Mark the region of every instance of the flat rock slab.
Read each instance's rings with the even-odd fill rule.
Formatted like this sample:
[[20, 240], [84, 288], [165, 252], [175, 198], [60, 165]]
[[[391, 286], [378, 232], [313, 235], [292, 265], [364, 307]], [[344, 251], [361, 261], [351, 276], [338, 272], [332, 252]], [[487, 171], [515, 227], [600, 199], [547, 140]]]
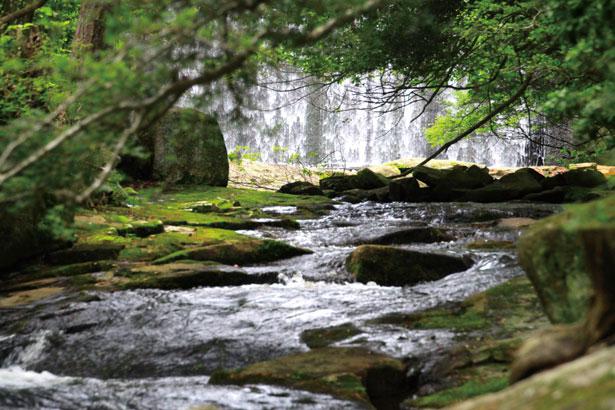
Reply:
[[236, 267], [216, 264], [193, 263], [187, 262], [179, 262], [165, 265], [148, 265], [132, 269], [127, 280], [121, 287], [132, 289], [138, 288], [175, 289], [188, 289], [196, 287], [202, 287], [237, 286], [249, 284], [268, 284], [277, 282], [277, 273], [250, 274]]
[[231, 371], [220, 371], [213, 374], [210, 380], [210, 384], [272, 384], [331, 395], [368, 404], [372, 403], [378, 408], [396, 408], [387, 406], [399, 404], [403, 398], [410, 393], [413, 387], [413, 381], [407, 378], [404, 364], [399, 360], [361, 348], [333, 348], [329, 347], [291, 355], [251, 365], [243, 369]]

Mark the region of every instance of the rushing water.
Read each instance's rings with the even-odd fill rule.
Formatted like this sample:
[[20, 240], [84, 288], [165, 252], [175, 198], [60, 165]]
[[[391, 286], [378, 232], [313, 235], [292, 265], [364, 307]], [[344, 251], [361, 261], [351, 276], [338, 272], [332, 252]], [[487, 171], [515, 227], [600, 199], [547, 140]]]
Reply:
[[[300, 231], [287, 231], [275, 227], [245, 233], [250, 235], [278, 238], [312, 249], [315, 253], [263, 266], [248, 267], [251, 272], [274, 271], [280, 273], [280, 283], [272, 285], [255, 285], [175, 291], [144, 290], [109, 293], [93, 292], [80, 300], [64, 295], [34, 305], [2, 310], [0, 317], [0, 408], [191, 409], [198, 405], [213, 404], [222, 408], [254, 409], [267, 408], [356, 408], [357, 404], [336, 400], [327, 396], [269, 386], [225, 387], [207, 385], [208, 377], [214, 369], [241, 366], [293, 352], [308, 350], [300, 339], [301, 331], [352, 322], [364, 332], [337, 344], [367, 347], [397, 357], [421, 355], [448, 348], [454, 335], [447, 331], [416, 331], [369, 321], [387, 313], [410, 312], [461, 299], [522, 273], [510, 251], [469, 251], [466, 243], [479, 239], [515, 240], [519, 233], [475, 222], [504, 217], [544, 216], [556, 210], [553, 206], [521, 204], [365, 204], [340, 205], [326, 217], [303, 222]], [[466, 255], [476, 261], [472, 268], [437, 281], [404, 288], [352, 283], [343, 266], [346, 257], [356, 245], [367, 238], [401, 228], [427, 225], [439, 226], [450, 230], [457, 239], [451, 242], [409, 245], [405, 247], [424, 251]], [[293, 213], [293, 208], [269, 208], [270, 213]]]

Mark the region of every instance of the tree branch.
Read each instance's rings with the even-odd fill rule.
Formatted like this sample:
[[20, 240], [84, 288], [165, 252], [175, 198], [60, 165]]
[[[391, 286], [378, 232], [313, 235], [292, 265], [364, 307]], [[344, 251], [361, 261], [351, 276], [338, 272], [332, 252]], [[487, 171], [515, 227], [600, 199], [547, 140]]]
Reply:
[[0, 27], [2, 27], [13, 21], [25, 16], [33, 12], [44, 5], [48, 0], [38, 0], [12, 13], [0, 17]]
[[445, 151], [453, 145], [465, 138], [484, 125], [497, 115], [506, 109], [516, 101], [522, 97], [532, 81], [532, 75], [529, 74], [517, 92], [495, 108], [479, 121], [465, 131], [460, 134], [450, 141], [441, 146], [441, 147], [415, 167], [413, 169], [417, 168], [424, 165]]

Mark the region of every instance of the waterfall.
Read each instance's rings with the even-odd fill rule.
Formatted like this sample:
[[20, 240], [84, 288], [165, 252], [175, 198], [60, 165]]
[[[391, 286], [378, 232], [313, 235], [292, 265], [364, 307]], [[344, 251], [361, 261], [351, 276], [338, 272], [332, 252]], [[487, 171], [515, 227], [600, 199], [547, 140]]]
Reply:
[[[243, 94], [243, 122], [227, 115], [235, 108], [236, 101], [229, 92], [223, 92], [214, 103], [214, 108], [221, 119], [221, 125], [229, 151], [235, 150], [266, 162], [296, 162], [306, 165], [322, 164], [329, 166], [354, 167], [385, 162], [405, 157], [425, 157], [434, 151], [424, 138], [424, 131], [443, 110], [442, 101], [435, 101], [416, 119], [423, 108], [422, 104], [405, 104], [401, 101], [391, 101], [387, 107], [380, 107], [372, 101], [365, 101], [365, 96], [378, 84], [353, 85], [350, 81], [324, 86], [292, 69], [262, 68], [259, 74], [259, 85], [251, 87]], [[481, 163], [490, 166], [516, 166], [533, 165], [543, 160], [537, 156], [528, 139], [510, 135], [502, 136], [489, 135], [469, 138], [453, 146], [438, 158]]]

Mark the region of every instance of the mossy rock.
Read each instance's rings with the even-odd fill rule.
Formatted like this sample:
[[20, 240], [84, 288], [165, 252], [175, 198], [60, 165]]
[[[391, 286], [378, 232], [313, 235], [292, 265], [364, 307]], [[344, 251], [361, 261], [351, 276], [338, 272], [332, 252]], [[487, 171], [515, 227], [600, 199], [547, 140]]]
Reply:
[[329, 394], [339, 398], [357, 401], [369, 405], [373, 403], [377, 408], [395, 408], [414, 388], [413, 381], [407, 379], [404, 365], [401, 361], [361, 348], [333, 348], [329, 347], [282, 357], [268, 361], [254, 364], [243, 369], [231, 371], [219, 371], [213, 374], [210, 380], [210, 384], [273, 384], [325, 394]]
[[117, 259], [121, 251], [124, 249], [124, 245], [113, 243], [102, 243], [98, 244], [78, 244], [70, 248], [52, 253], [46, 256], [46, 260], [49, 264], [56, 265], [66, 265], [92, 261], [109, 260]]
[[152, 235], [164, 233], [164, 224], [160, 221], [154, 221], [150, 222], [138, 223], [128, 225], [117, 229], [118, 235], [124, 237], [130, 235], [134, 235], [138, 237], [144, 238]]
[[560, 186], [573, 186], [589, 188], [594, 188], [607, 183], [606, 177], [599, 171], [592, 169], [575, 169], [547, 178], [542, 181], [542, 184], [545, 189], [551, 189]]
[[497, 393], [484, 396], [461, 403], [450, 408], [456, 410], [506, 410], [519, 409], [538, 410], [581, 409], [609, 409], [613, 407], [613, 403], [615, 387], [615, 347], [608, 347], [596, 351], [589, 355], [547, 371], [513, 385]]
[[376, 173], [368, 168], [364, 168], [357, 173], [354, 180], [356, 188], [368, 190], [380, 188], [388, 186], [390, 182], [387, 178], [382, 175]]
[[446, 231], [442, 229], [431, 227], [417, 227], [415, 228], [403, 229], [387, 233], [383, 235], [376, 237], [364, 239], [360, 239], [356, 242], [362, 244], [383, 245], [421, 243], [430, 243], [448, 241], [456, 239]]
[[337, 326], [307, 330], [301, 333], [301, 341], [312, 349], [326, 347], [332, 344], [352, 337], [361, 333], [359, 329], [351, 323], [348, 323]]
[[120, 169], [136, 179], [151, 179], [164, 181], [168, 184], [202, 184], [214, 186], [224, 186], [228, 185], [229, 165], [227, 151], [222, 133], [215, 117], [190, 108], [173, 108], [153, 126], [139, 137], [140, 148], [145, 152], [145, 157], [125, 157], [120, 165]]
[[335, 193], [339, 193], [353, 189], [357, 188], [355, 175], [334, 175], [329, 177], [324, 178], [319, 181], [320, 188], [324, 191], [334, 191]]
[[471, 189], [483, 187], [492, 183], [493, 179], [489, 174], [488, 168], [482, 168], [475, 165], [468, 167], [462, 166], [454, 166], [451, 170], [430, 168], [424, 166], [418, 167], [413, 170], [413, 176], [417, 179], [425, 183], [429, 186], [434, 188], [441, 185], [446, 184], [459, 189]]
[[467, 192], [463, 198], [468, 201], [485, 203], [492, 202], [503, 202], [516, 199], [521, 199], [527, 195], [539, 192], [543, 190], [541, 182], [544, 178], [540, 173], [530, 168], [522, 168], [510, 174], [505, 175], [495, 182], [482, 188], [472, 190]]
[[424, 253], [380, 245], [362, 245], [353, 251], [346, 260], [346, 267], [359, 282], [366, 283], [373, 281], [382, 286], [400, 286], [413, 285], [421, 282], [438, 280], [450, 274], [468, 269], [472, 264], [463, 258], [447, 255]]
[[417, 180], [412, 177], [404, 177], [392, 180], [389, 186], [390, 198], [392, 201], [417, 202], [423, 200], [421, 189]]
[[615, 237], [615, 194], [605, 199], [572, 207], [562, 213], [543, 219], [526, 230], [519, 240], [517, 247], [520, 263], [530, 278], [548, 316], [553, 323], [573, 323], [583, 319], [586, 315], [590, 298], [593, 293], [591, 282], [588, 272], [588, 262], [583, 245], [583, 232], [591, 230], [600, 231], [604, 235]]
[[278, 192], [287, 194], [296, 195], [324, 195], [323, 191], [318, 187], [308, 182], [304, 181], [297, 181], [295, 182], [288, 183], [279, 188]]
[[198, 287], [239, 286], [249, 284], [268, 284], [277, 282], [277, 274], [249, 274], [235, 267], [216, 264], [196, 263], [188, 261], [180, 261], [164, 265], [149, 265], [132, 269], [123, 275], [128, 277], [127, 281], [122, 281], [120, 287], [125, 289], [148, 288], [164, 289], [168, 290], [175, 289], [187, 289]]
[[269, 240], [258, 240], [254, 239], [233, 243], [224, 243], [192, 248], [176, 252], [156, 260], [153, 264], [163, 264], [172, 262], [183, 259], [205, 261], [213, 261], [225, 264], [235, 265], [233, 264], [244, 265], [269, 262], [312, 253], [310, 250], [295, 247], [279, 241]]

